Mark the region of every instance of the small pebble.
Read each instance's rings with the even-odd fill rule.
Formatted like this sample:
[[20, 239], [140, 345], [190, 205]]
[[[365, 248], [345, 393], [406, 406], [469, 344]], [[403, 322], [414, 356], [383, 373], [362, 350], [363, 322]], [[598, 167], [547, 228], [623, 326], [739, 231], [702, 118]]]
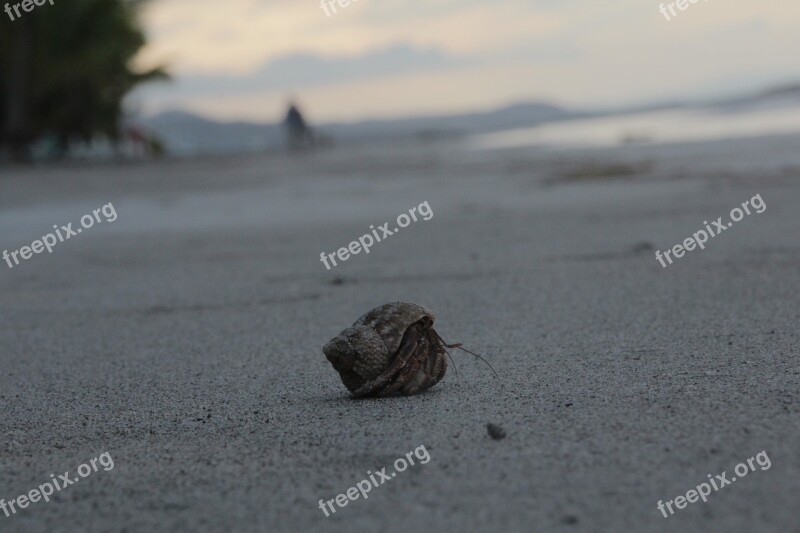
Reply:
[[487, 430], [490, 437], [495, 440], [503, 440], [506, 436], [506, 432], [499, 426], [491, 423], [487, 423]]

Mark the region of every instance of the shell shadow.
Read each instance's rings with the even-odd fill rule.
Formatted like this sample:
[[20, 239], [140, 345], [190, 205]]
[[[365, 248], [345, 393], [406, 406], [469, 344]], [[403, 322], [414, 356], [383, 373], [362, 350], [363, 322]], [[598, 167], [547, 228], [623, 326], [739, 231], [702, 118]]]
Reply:
[[441, 387], [432, 387], [412, 396], [398, 395], [375, 397], [366, 397], [354, 398], [345, 392], [339, 393], [332, 393], [321, 396], [308, 396], [305, 399], [315, 403], [332, 404], [340, 403], [348, 405], [355, 403], [386, 402], [407, 401], [412, 401], [418, 397], [434, 397], [440, 393]]

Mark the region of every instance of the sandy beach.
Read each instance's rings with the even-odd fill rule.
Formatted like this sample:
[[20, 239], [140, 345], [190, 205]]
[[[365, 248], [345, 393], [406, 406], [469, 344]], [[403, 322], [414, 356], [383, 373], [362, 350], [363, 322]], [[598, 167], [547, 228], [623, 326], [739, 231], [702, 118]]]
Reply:
[[[0, 531], [398, 531], [568, 531], [799, 532], [796, 507], [800, 464], [798, 321], [800, 314], [800, 245], [797, 228], [800, 187], [800, 135], [612, 148], [475, 150], [460, 140], [331, 148], [305, 157], [265, 154], [137, 163], [2, 168], [0, 179], [0, 249], [15, 250], [111, 201], [119, 219], [100, 224], [12, 268], [0, 263], [0, 495], [8, 501], [106, 451], [113, 457], [115, 468], [97, 473], [0, 521]], [[433, 309], [439, 334], [484, 356], [500, 374], [457, 349], [445, 379], [423, 395], [352, 401], [320, 348], [370, 308], [399, 299]], [[319, 254], [334, 251], [424, 201], [435, 213], [328, 271]], [[664, 269], [653, 254], [672, 247], [758, 193], [767, 205]], [[430, 457], [326, 518], [317, 502], [330, 499], [423, 444]], [[765, 450], [772, 463], [664, 519], [656, 503], [674, 498]], [[487, 422], [499, 425], [508, 437], [496, 441], [487, 434]]]

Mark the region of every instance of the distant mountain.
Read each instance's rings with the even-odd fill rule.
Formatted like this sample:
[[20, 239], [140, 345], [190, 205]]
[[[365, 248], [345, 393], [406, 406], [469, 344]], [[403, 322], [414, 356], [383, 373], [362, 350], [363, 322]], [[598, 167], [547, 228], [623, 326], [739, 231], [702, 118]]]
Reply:
[[[539, 103], [514, 105], [493, 111], [456, 115], [449, 115], [400, 119], [373, 120], [349, 123], [334, 123], [314, 125], [314, 129], [338, 142], [374, 141], [400, 137], [412, 138], [417, 137], [428, 138], [435, 137], [458, 136], [522, 127], [530, 127], [541, 123], [578, 117], [583, 115], [569, 112], [551, 105]], [[280, 147], [284, 139], [280, 123], [219, 122], [182, 111], [169, 111], [150, 117], [140, 118], [139, 122], [159, 136], [164, 142], [169, 152], [175, 154], [222, 153], [260, 151]]]
[[756, 93], [722, 100], [708, 104], [708, 107], [714, 108], [719, 110], [734, 111], [755, 107], [777, 105], [795, 104], [800, 103], [800, 85], [787, 85], [783, 86], [775, 87]]
[[[367, 142], [407, 138], [425, 139], [460, 136], [519, 128], [528, 128], [545, 123], [580, 118], [640, 113], [650, 111], [691, 107], [727, 112], [734, 112], [758, 106], [789, 105], [800, 104], [800, 85], [788, 85], [740, 97], [701, 102], [674, 102], [590, 112], [569, 111], [546, 103], [527, 103], [512, 105], [491, 111], [462, 114], [393, 119], [371, 120], [348, 123], [314, 124], [315, 130], [337, 142]], [[205, 153], [228, 153], [260, 151], [282, 147], [283, 130], [279, 123], [221, 122], [180, 111], [170, 111], [151, 117], [142, 118], [138, 121], [161, 137], [170, 153], [182, 155]]]
[[800, 84], [795, 84], [791, 85], [786, 85], [774, 88], [764, 91], [759, 95], [762, 97], [785, 96], [790, 96], [800, 98]]
[[245, 122], [219, 122], [181, 111], [170, 111], [148, 118], [140, 119], [141, 123], [160, 137], [171, 154], [225, 153], [258, 151], [273, 146], [278, 146], [282, 139], [282, 131], [278, 124], [260, 124]]
[[493, 111], [456, 115], [448, 115], [389, 120], [373, 120], [354, 123], [336, 123], [327, 125], [323, 128], [346, 137], [367, 135], [371, 137], [381, 136], [432, 134], [453, 135], [464, 135], [524, 127], [530, 127], [541, 123], [574, 118], [579, 115], [548, 104], [538, 103], [512, 105]]

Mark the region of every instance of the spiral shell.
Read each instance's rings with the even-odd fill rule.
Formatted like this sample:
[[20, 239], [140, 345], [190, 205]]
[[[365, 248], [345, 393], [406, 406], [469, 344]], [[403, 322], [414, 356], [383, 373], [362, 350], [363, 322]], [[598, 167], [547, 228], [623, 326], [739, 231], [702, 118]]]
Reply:
[[436, 384], [444, 377], [447, 367], [447, 360], [443, 342], [432, 326], [436, 316], [425, 307], [410, 303], [396, 302], [380, 306], [361, 316], [351, 327], [344, 330], [323, 347], [324, 354], [337, 372], [353, 397], [384, 396], [395, 394], [409, 395], [416, 394]]

